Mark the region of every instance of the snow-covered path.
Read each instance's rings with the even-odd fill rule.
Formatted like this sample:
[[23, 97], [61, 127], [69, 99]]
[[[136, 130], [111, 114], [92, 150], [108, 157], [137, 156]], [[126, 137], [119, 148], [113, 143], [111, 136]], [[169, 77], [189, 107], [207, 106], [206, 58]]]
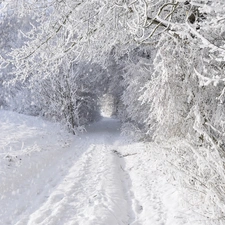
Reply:
[[[75, 137], [66, 133], [57, 125], [39, 119], [8, 112], [0, 111], [0, 125], [1, 129], [0, 138], [0, 194], [0, 225], [33, 225], [37, 224], [44, 225], [170, 225], [193, 224], [178, 215], [177, 193], [160, 174], [160, 162], [157, 162], [143, 143], [134, 143], [120, 136], [119, 128], [120, 124], [117, 120], [105, 119], [90, 126], [88, 132]], [[158, 148], [152, 144], [149, 148]]]
[[[121, 181], [118, 173], [120, 169], [119, 166], [114, 157], [107, 152], [109, 149], [103, 145], [104, 146], [91, 145], [83, 155], [70, 167], [68, 171], [62, 174], [63, 178], [51, 192], [44, 202], [30, 215], [27, 215], [16, 224], [50, 224], [54, 225], [69, 224], [125, 224], [126, 218], [126, 203], [123, 199]], [[105, 166], [107, 163], [108, 167]]]
[[[1, 125], [5, 128], [1, 136], [2, 148], [1, 155], [3, 160], [5, 160], [5, 167], [2, 165], [3, 176], [1, 176], [1, 189], [0, 212], [1, 224], [15, 224], [19, 225], [30, 224], [46, 224], [50, 225], [63, 224], [127, 224], [128, 219], [127, 206], [121, 175], [121, 169], [118, 156], [114, 152], [116, 144], [115, 141], [119, 132], [119, 123], [109, 119], [106, 119], [97, 124], [93, 125], [88, 129], [88, 133], [74, 139], [68, 147], [62, 140], [57, 140], [57, 135], [54, 131], [53, 127], [41, 126], [33, 123], [29, 117], [18, 115], [16, 120], [12, 119], [16, 114], [11, 113], [11, 118], [7, 112], [2, 113]], [[62, 147], [54, 150], [50, 148], [54, 146], [52, 138]], [[33, 130], [32, 136], [33, 144], [28, 135]], [[12, 132], [17, 126], [18, 128], [17, 133]], [[40, 138], [44, 144], [39, 144]], [[40, 149], [46, 147], [48, 143], [48, 149]], [[59, 138], [63, 138], [58, 134]]]
[[[2, 149], [1, 154], [3, 162], [2, 166], [0, 212], [1, 224], [55, 224], [123, 224], [127, 219], [126, 209], [121, 215], [121, 211], [126, 208], [126, 202], [122, 200], [123, 192], [121, 180], [119, 175], [121, 170], [116, 156], [111, 150], [111, 145], [104, 145], [106, 141], [113, 143], [111, 136], [113, 132], [117, 132], [118, 126], [115, 122], [110, 125], [110, 121], [102, 121], [98, 128], [95, 126], [89, 128], [89, 135], [85, 134], [71, 142], [69, 146], [62, 142], [66, 140], [57, 140], [57, 136], [52, 127], [46, 130], [47, 124], [40, 128], [40, 124], [33, 124], [29, 117], [21, 116], [14, 120], [13, 113], [9, 119], [9, 115], [5, 111], [2, 115], [1, 125], [5, 132], [1, 133], [1, 145]], [[52, 139], [62, 147], [53, 151], [50, 147], [55, 147]], [[33, 130], [36, 130], [32, 134], [29, 141], [29, 133]], [[12, 132], [16, 127], [18, 128], [17, 132]], [[40, 149], [45, 147], [49, 144], [48, 149]], [[40, 145], [40, 138], [44, 144]], [[21, 149], [17, 149], [19, 145]]]

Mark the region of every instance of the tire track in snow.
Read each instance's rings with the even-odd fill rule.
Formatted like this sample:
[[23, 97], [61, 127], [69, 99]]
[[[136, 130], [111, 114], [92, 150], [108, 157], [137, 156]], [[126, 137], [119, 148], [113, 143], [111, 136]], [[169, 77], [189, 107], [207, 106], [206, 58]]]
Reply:
[[[96, 147], [95, 146], [91, 146], [88, 151], [84, 153], [80, 160], [73, 165], [70, 169], [68, 173], [63, 180], [51, 194], [43, 205], [31, 215], [27, 225], [40, 224], [49, 224], [47, 225], [54, 224], [64, 224], [62, 220], [68, 219], [73, 214], [77, 214], [78, 217], [82, 217], [83, 215], [79, 213], [79, 209], [77, 209], [76, 204], [85, 192], [85, 188], [83, 184], [87, 181], [87, 177], [84, 173], [89, 170], [89, 163], [91, 155], [91, 151]], [[78, 206], [83, 208], [83, 205]]]
[[139, 215], [142, 212], [143, 208], [139, 202], [135, 197], [135, 195], [132, 189], [132, 181], [130, 177], [129, 173], [126, 167], [126, 163], [124, 159], [124, 157], [128, 156], [129, 155], [124, 156], [118, 151], [117, 150], [113, 150], [114, 154], [118, 157], [119, 163], [120, 163], [122, 180], [125, 197], [125, 198], [127, 202], [127, 209], [129, 218], [128, 220], [128, 224], [126, 225], [140, 225], [142, 224], [138, 221]]

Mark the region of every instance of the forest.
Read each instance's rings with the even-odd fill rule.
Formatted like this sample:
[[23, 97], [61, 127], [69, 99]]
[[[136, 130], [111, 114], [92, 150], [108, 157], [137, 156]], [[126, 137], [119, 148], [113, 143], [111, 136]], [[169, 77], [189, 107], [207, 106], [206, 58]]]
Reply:
[[166, 147], [162, 153], [172, 183], [182, 189], [188, 189], [191, 193], [185, 200], [200, 214], [217, 224], [225, 224], [225, 0], [0, 0], [0, 108], [23, 114], [42, 117], [52, 121], [59, 122], [75, 135], [84, 129], [86, 125], [100, 118], [102, 97], [111, 99], [113, 103], [112, 115], [122, 121], [122, 132], [130, 135], [137, 140], [145, 142], [154, 142]]

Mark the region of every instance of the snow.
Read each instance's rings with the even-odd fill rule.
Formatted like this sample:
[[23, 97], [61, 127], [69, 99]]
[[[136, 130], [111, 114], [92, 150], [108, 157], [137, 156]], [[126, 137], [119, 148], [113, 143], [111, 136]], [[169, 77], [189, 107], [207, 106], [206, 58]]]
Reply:
[[42, 119], [18, 114], [13, 112], [0, 111], [0, 126], [1, 130], [0, 137], [0, 190], [1, 194], [0, 201], [0, 224], [9, 225], [33, 225], [37, 224], [46, 225], [155, 225], [201, 224], [194, 221], [187, 220], [184, 209], [180, 205], [178, 190], [167, 182], [165, 174], [161, 170], [163, 163], [159, 160], [161, 152], [159, 146], [153, 143], [141, 143], [133, 141], [120, 135], [120, 122], [114, 119], [106, 118], [89, 126], [86, 133], [75, 136], [70, 135], [57, 124], [50, 123]]

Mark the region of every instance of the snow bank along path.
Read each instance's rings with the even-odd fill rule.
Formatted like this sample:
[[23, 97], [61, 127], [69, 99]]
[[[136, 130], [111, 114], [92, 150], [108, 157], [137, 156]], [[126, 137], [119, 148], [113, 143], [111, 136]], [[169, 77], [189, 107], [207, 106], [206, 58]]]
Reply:
[[151, 165], [149, 153], [144, 144], [126, 141], [120, 135], [118, 121], [111, 119], [105, 119], [90, 126], [88, 132], [75, 137], [62, 130], [59, 126], [39, 119], [10, 112], [0, 111], [0, 194], [0, 225], [33, 225], [37, 224], [48, 225], [168, 225], [189, 224], [178, 213], [176, 201], [179, 197], [174, 189], [167, 184], [159, 175], [160, 165]]

